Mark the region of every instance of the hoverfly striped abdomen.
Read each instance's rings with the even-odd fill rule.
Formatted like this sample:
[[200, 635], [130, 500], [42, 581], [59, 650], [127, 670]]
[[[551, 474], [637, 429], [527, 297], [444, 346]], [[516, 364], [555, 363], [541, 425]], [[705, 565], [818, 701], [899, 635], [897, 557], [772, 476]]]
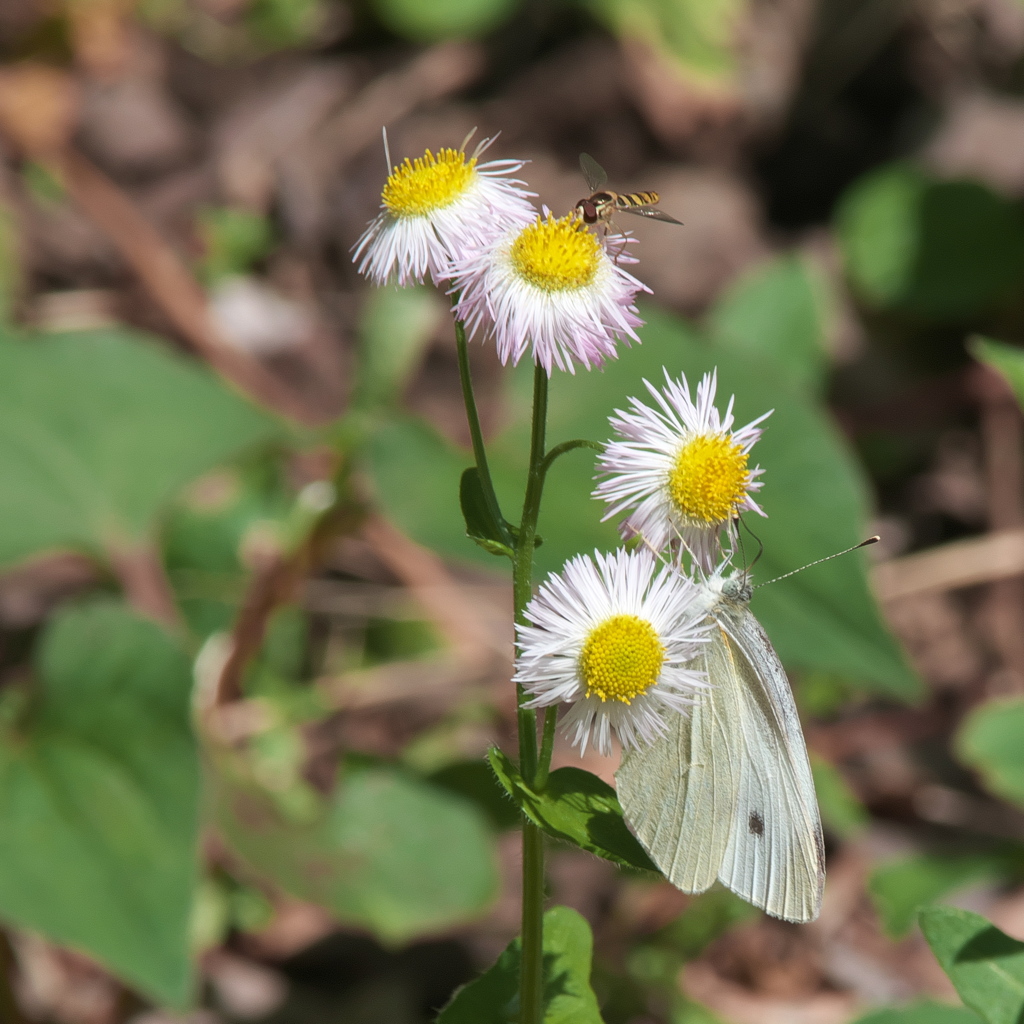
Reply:
[[654, 191], [646, 191], [617, 195], [617, 205], [621, 208], [626, 209], [632, 207], [643, 207], [656, 205], [660, 200], [659, 194]]

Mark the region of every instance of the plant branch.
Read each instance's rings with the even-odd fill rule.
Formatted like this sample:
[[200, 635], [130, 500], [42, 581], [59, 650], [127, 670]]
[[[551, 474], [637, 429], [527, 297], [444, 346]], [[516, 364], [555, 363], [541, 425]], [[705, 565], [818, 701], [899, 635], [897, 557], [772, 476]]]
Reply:
[[544, 477], [555, 460], [562, 455], [570, 451], [582, 448], [588, 448], [599, 452], [604, 450], [604, 446], [599, 443], [585, 439], [573, 439], [557, 445], [546, 454], [541, 464], [540, 471]]
[[507, 528], [499, 506], [490, 475], [485, 446], [473, 389], [466, 334], [463, 321], [455, 319], [455, 328], [460, 376], [464, 401], [476, 467], [484, 497], [490, 515], [502, 534], [502, 540], [509, 548], [513, 547], [513, 540]]
[[298, 422], [313, 425], [317, 420], [299, 394], [257, 360], [231, 347], [220, 335], [209, 316], [206, 298], [200, 286], [177, 254], [126, 193], [80, 152], [69, 146], [46, 162], [84, 213], [103, 233], [138, 278], [153, 301], [194, 348], [218, 373], [260, 403]]
[[168, 578], [158, 549], [154, 544], [144, 542], [140, 544], [122, 545], [114, 544], [108, 545], [107, 556], [129, 606], [136, 612], [159, 623], [174, 634], [182, 634], [183, 625], [175, 599], [173, 589]]
[[542, 791], [547, 783], [553, 750], [557, 719], [557, 706], [546, 707], [543, 726], [541, 750], [537, 770], [534, 781], [534, 786], [537, 791]]

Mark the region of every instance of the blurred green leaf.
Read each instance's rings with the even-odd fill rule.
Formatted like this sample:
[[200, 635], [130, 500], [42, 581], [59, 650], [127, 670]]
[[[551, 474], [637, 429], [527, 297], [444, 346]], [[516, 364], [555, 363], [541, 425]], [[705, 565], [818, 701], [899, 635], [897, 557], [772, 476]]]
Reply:
[[928, 1002], [924, 1002], [898, 1008], [890, 1008], [874, 1011], [859, 1019], [853, 1024], [981, 1024], [980, 1019], [971, 1009]]
[[[692, 960], [699, 956], [708, 945], [735, 925], [757, 916], [760, 911], [716, 882], [711, 889], [692, 898], [683, 913], [659, 932], [653, 939], [657, 944], [670, 946], [683, 960]], [[671, 983], [675, 977], [677, 970], [665, 980]]]
[[239, 756], [221, 748], [212, 751], [216, 772], [214, 783], [218, 821], [230, 845], [249, 865], [297, 897], [324, 905], [343, 922], [368, 929], [387, 943], [400, 943], [470, 919], [484, 911], [496, 894], [497, 880], [493, 842], [488, 824], [475, 806], [463, 798], [388, 767], [353, 767], [344, 772], [329, 800], [314, 800], [299, 813], [284, 814], [281, 802], [256, 781], [251, 770]]
[[832, 672], [812, 671], [802, 673], [793, 681], [795, 699], [802, 715], [814, 718], [828, 718], [834, 716], [851, 702], [856, 696], [856, 692], [848, 680]]
[[[596, 999], [590, 984], [593, 941], [589, 925], [581, 915], [567, 907], [557, 906], [544, 914], [544, 1024], [603, 1024]], [[521, 944], [517, 937], [486, 973], [457, 991], [451, 1001], [437, 1017], [436, 1024], [511, 1024], [519, 1019], [518, 1002]]]
[[921, 907], [974, 883], [1005, 874], [1008, 867], [1006, 857], [985, 854], [915, 856], [879, 866], [872, 871], [867, 886], [886, 933], [892, 938], [901, 938], [909, 932]]
[[270, 251], [274, 242], [274, 235], [269, 220], [261, 214], [245, 209], [230, 207], [203, 207], [198, 214], [198, 227], [205, 251], [198, 267], [200, 275], [207, 286], [215, 285], [226, 277], [243, 274]]
[[279, 425], [228, 390], [202, 368], [136, 335], [118, 330], [37, 337], [0, 338], [0, 564], [8, 564], [51, 548], [76, 548], [97, 553], [149, 539], [166, 504], [185, 483], [246, 447], [281, 434]]
[[1013, 389], [1019, 403], [1024, 409], [1024, 349], [975, 336], [968, 347], [974, 357], [992, 368], [1002, 375]]
[[518, 0], [431, 0], [430, 4], [418, 0], [371, 0], [373, 8], [383, 24], [397, 34], [415, 42], [430, 42], [454, 38], [473, 38], [484, 34], [496, 28], [510, 17], [518, 5]]
[[964, 1003], [979, 1014], [987, 1024], [1018, 1024], [1024, 1015], [1024, 944], [1007, 936], [984, 918], [968, 911], [939, 906], [925, 909], [918, 915], [921, 929], [938, 961], [953, 983]]
[[193, 997], [193, 969], [189, 957], [190, 921], [198, 868], [199, 763], [189, 721], [192, 674], [188, 659], [158, 627], [113, 604], [98, 604], [60, 613], [43, 634], [36, 658], [37, 686], [25, 714], [6, 724], [0, 737], [0, 916], [17, 926], [41, 932], [53, 941], [87, 951], [133, 987], [158, 1002], [184, 1009]]
[[782, 255], [742, 276], [719, 299], [710, 313], [708, 326], [714, 342], [737, 355], [767, 356], [774, 359], [792, 384], [820, 390], [828, 359], [827, 334], [831, 310], [824, 277], [810, 261], [801, 255]]
[[278, 453], [263, 453], [239, 467], [220, 468], [199, 478], [173, 501], [166, 512], [161, 532], [165, 563], [182, 611], [196, 636], [205, 637], [218, 630], [226, 629], [234, 620], [250, 572], [242, 558], [244, 549], [258, 539], [277, 532], [287, 518], [295, 499], [281, 478]]
[[973, 709], [962, 722], [954, 742], [956, 752], [960, 760], [977, 771], [987, 788], [993, 793], [1018, 805], [1024, 805], [1024, 746], [1021, 741], [1024, 731], [1024, 697], [1007, 697], [991, 700]]
[[304, 44], [310, 41], [324, 22], [326, 14], [321, 0], [252, 0], [245, 11], [245, 23], [256, 39], [269, 49], [274, 51]]
[[747, 6], [746, 0], [583, 0], [583, 5], [607, 25], [609, 29], [622, 39], [643, 41], [675, 68], [680, 78], [692, 86], [707, 89], [724, 89], [732, 87], [738, 71], [737, 32]]
[[705, 1006], [689, 999], [684, 996], [680, 998], [677, 1004], [671, 1011], [670, 1024], [723, 1024], [722, 1019]]
[[33, 161], [27, 161], [22, 165], [21, 174], [22, 180], [29, 193], [35, 201], [45, 208], [52, 208], [60, 205], [66, 200], [67, 194], [62, 184], [50, 169], [40, 163]]
[[538, 793], [527, 785], [512, 762], [499, 749], [491, 747], [489, 761], [498, 779], [515, 802], [536, 825], [552, 837], [569, 842], [617, 864], [660, 873], [626, 825], [614, 790], [591, 772], [571, 767], [562, 767], [551, 773], [543, 791]]
[[411, 417], [396, 418], [382, 423], [370, 436], [363, 450], [379, 501], [396, 524], [418, 542], [441, 552], [463, 558], [492, 560], [466, 536], [464, 523], [458, 505], [462, 473], [471, 461], [471, 456], [448, 442], [429, 424]]
[[858, 181], [842, 199], [838, 215], [839, 238], [848, 274], [856, 290], [870, 303], [881, 308], [899, 308], [940, 319], [961, 317], [980, 311], [1001, 298], [1024, 274], [1024, 217], [1017, 205], [1007, 201], [979, 183], [967, 181], [932, 181], [923, 171], [908, 165], [898, 163], [879, 170]]
[[384, 287], [372, 290], [368, 296], [361, 320], [358, 371], [354, 400], [355, 406], [364, 409], [393, 404], [399, 400], [444, 312], [444, 308], [435, 291], [424, 286], [406, 288]]
[[496, 829], [505, 830], [517, 826], [521, 820], [520, 812], [489, 766], [482, 760], [456, 762], [448, 765], [428, 775], [428, 781], [474, 802], [482, 809]]
[[852, 838], [869, 823], [870, 816], [851, 789], [836, 766], [813, 754], [811, 760], [812, 772], [822, 820], [825, 827], [844, 839]]
[[419, 620], [406, 620], [373, 617], [367, 621], [364, 646], [364, 665], [375, 665], [398, 660], [411, 660], [443, 648], [444, 643], [431, 623]]

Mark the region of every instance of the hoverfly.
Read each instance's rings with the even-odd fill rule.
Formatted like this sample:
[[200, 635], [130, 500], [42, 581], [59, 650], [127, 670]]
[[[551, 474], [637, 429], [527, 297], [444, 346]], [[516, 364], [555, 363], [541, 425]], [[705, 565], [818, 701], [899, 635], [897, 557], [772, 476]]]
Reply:
[[625, 212], [677, 225], [683, 223], [656, 207], [660, 197], [657, 192], [650, 191], [621, 194], [605, 189], [607, 175], [603, 168], [588, 154], [582, 153], [580, 157], [580, 166], [588, 186], [592, 193], [588, 198], [582, 199], [575, 206], [586, 224], [601, 223], [607, 228], [616, 212]]

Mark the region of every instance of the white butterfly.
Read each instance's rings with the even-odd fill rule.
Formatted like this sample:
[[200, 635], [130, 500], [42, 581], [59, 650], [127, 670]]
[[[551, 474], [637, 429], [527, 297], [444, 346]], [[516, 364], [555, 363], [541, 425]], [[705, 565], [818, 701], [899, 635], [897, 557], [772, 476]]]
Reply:
[[618, 794], [625, 816], [652, 859], [674, 885], [688, 894], [704, 892], [717, 879], [742, 898], [784, 920], [807, 923], [819, 915], [825, 878], [823, 838], [811, 769], [792, 692], [782, 666], [766, 634], [750, 610], [751, 587], [745, 575], [722, 576], [719, 572], [701, 584], [713, 628], [708, 642], [693, 667], [706, 671], [710, 686], [687, 715], [673, 715], [668, 733], [646, 748], [627, 752], [616, 775]]

